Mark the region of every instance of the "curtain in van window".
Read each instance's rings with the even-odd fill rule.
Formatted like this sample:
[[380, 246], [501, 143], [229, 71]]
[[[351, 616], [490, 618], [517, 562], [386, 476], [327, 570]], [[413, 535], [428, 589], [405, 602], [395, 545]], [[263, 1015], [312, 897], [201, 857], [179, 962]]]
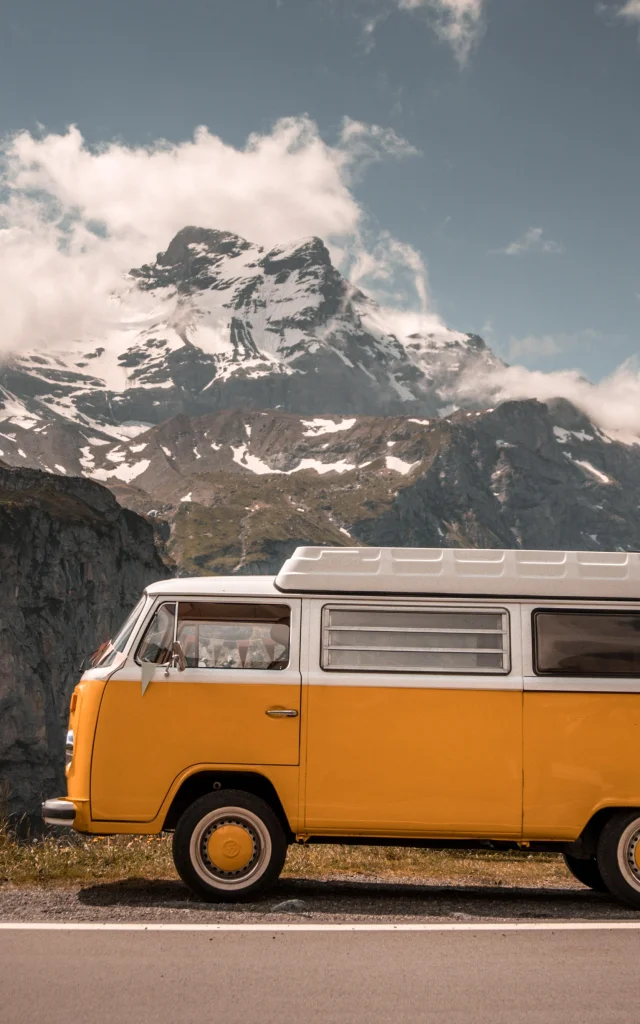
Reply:
[[289, 663], [290, 611], [287, 606], [260, 604], [218, 603], [205, 601], [179, 602], [177, 638], [182, 647], [189, 668], [285, 670]]

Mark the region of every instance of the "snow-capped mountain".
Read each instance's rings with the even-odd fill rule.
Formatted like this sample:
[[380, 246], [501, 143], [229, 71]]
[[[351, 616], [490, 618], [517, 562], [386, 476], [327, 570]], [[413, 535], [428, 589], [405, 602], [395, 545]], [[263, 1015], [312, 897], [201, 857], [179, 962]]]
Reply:
[[480, 338], [439, 328], [432, 333], [404, 330], [333, 267], [327, 248], [316, 238], [268, 251], [230, 234], [187, 227], [154, 262], [131, 272], [130, 287], [152, 312], [136, 322], [123, 318], [102, 338], [73, 343], [66, 352], [24, 352], [0, 369], [0, 463], [106, 483], [122, 504], [155, 520], [180, 572], [272, 571], [297, 543], [556, 547], [640, 549], [640, 444], [608, 437], [568, 403], [511, 402], [494, 409], [451, 408], [458, 381], [501, 364]]
[[499, 362], [480, 338], [440, 328], [434, 333], [397, 337], [393, 325], [374, 301], [353, 286], [333, 267], [328, 250], [318, 237], [266, 251], [233, 234], [196, 228], [184, 228], [154, 262], [131, 271], [131, 287], [144, 293], [152, 311], [132, 320], [123, 316], [104, 337], [74, 341], [66, 351], [26, 351], [0, 369], [0, 407], [23, 406], [22, 414], [44, 421], [60, 418], [111, 436], [127, 436], [176, 414], [198, 415], [227, 408], [277, 408], [292, 412], [373, 415], [437, 415], [450, 404], [449, 396], [460, 374], [479, 363], [485, 369]]

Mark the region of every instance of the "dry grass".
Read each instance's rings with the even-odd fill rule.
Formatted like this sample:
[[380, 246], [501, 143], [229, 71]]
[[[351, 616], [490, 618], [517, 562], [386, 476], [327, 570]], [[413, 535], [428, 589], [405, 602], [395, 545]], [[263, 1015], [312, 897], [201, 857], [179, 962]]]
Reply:
[[[316, 845], [290, 848], [284, 872], [284, 876], [323, 879], [350, 878], [421, 882], [427, 884], [468, 884], [492, 886], [554, 887], [571, 885], [573, 881], [559, 856], [548, 854], [437, 851], [391, 848]], [[9, 828], [0, 825], [0, 884], [19, 886], [67, 886], [111, 882], [133, 878], [172, 879], [176, 877], [171, 857], [171, 838], [166, 836], [71, 837], [62, 839], [51, 835], [27, 841], [19, 841]]]
[[166, 836], [155, 837], [84, 837], [72, 835], [67, 840], [50, 835], [30, 840], [18, 840], [9, 828], [0, 826], [0, 884], [56, 886], [117, 881], [133, 877], [160, 879], [176, 877], [171, 858], [171, 845]]
[[520, 886], [529, 887], [566, 886], [573, 881], [560, 856], [552, 854], [500, 853], [485, 851], [446, 851], [385, 847], [339, 846], [318, 845], [307, 848], [295, 847], [290, 850], [284, 874], [311, 878], [350, 877], [419, 882], [426, 884], [465, 884], [495, 886]]

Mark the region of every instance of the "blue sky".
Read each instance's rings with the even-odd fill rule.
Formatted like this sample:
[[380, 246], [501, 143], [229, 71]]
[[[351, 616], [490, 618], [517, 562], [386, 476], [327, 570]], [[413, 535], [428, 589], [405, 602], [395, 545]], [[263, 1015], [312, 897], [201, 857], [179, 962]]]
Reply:
[[[640, 86], [640, 2], [595, 3], [590, 0], [186, 0], [109, 0], [109, 4], [88, 4], [83, 0], [5, 0], [0, 17], [0, 133], [63, 133], [75, 123], [90, 147], [116, 139], [125, 147], [148, 145], [161, 138], [182, 144], [200, 124], [232, 147], [242, 148], [251, 132], [269, 133], [277, 119], [307, 114], [330, 147], [337, 144], [344, 117], [392, 130], [418, 152], [368, 160], [349, 177], [349, 188], [373, 233], [385, 231], [422, 254], [428, 268], [431, 302], [450, 327], [483, 334], [502, 355], [536, 370], [577, 367], [596, 380], [637, 352], [640, 302], [640, 131], [638, 121]], [[455, 4], [467, 9], [466, 36], [453, 36]]]

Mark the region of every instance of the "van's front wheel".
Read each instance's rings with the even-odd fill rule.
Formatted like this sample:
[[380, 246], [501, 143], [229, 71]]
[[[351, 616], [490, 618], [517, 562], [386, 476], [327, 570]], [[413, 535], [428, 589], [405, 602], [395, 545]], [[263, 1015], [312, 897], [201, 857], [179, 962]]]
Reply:
[[616, 814], [607, 822], [601, 832], [598, 844], [597, 857], [598, 866], [603, 879], [611, 893], [636, 909], [640, 910], [640, 809]]
[[278, 879], [286, 857], [287, 841], [283, 827], [270, 806], [252, 794], [237, 790], [223, 790], [199, 798], [184, 812], [177, 824], [173, 841], [173, 859], [180, 877], [195, 894], [207, 901], [235, 901], [246, 900], [263, 892]]

